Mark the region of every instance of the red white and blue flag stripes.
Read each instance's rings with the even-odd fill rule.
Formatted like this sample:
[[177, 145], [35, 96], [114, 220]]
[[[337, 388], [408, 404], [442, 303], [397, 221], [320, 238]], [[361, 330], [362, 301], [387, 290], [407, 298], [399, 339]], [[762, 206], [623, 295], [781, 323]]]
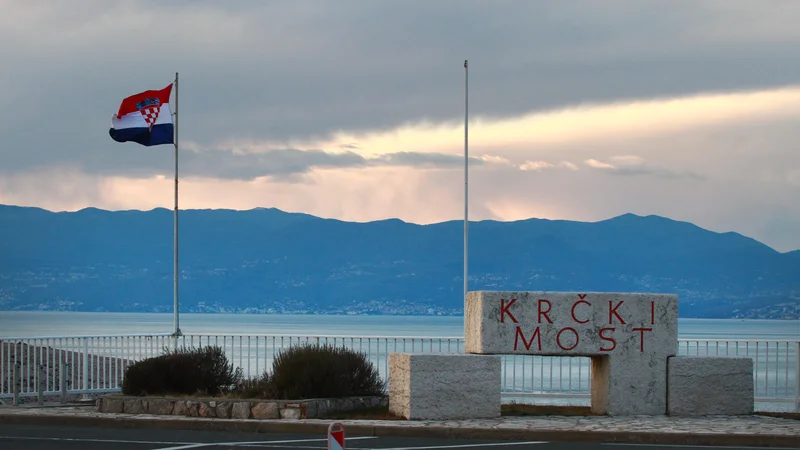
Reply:
[[111, 138], [118, 142], [135, 142], [145, 146], [150, 146], [174, 143], [174, 129], [172, 113], [169, 103], [172, 87], [172, 83], [162, 90], [149, 90], [125, 98], [122, 102], [117, 113], [112, 116], [112, 125], [109, 131]]

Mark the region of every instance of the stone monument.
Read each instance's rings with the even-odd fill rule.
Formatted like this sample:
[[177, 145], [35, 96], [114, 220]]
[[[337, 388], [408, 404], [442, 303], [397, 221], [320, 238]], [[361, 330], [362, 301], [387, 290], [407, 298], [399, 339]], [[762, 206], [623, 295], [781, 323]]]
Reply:
[[653, 415], [750, 414], [753, 409], [752, 359], [745, 358], [678, 357], [678, 296], [669, 294], [577, 292], [513, 292], [477, 291], [468, 293], [465, 304], [465, 355], [389, 353], [389, 404], [391, 412], [410, 419], [446, 419], [495, 418], [500, 416], [501, 362], [498, 355], [538, 355], [572, 357], [588, 357], [592, 360], [591, 407], [593, 413], [612, 415]]
[[593, 413], [613, 415], [665, 414], [667, 407], [667, 358], [677, 354], [678, 298], [673, 295], [615, 293], [524, 292], [478, 292], [468, 292], [466, 303], [465, 352], [475, 354], [516, 354], [562, 356], [588, 356], [592, 362], [591, 396]]

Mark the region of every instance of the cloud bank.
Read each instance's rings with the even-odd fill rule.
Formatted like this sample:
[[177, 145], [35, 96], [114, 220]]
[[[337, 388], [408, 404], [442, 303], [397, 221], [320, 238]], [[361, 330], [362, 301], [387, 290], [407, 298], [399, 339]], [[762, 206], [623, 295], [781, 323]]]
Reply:
[[0, 79], [0, 135], [0, 202], [67, 210], [91, 206], [111, 209], [172, 207], [172, 148], [116, 144], [108, 136], [109, 118], [125, 95], [165, 86], [180, 71], [181, 206], [187, 208], [246, 208], [270, 206], [348, 220], [371, 220], [395, 217], [421, 224], [461, 218], [463, 203], [463, 59], [470, 59], [470, 209], [473, 219], [513, 220], [534, 217], [596, 221], [627, 212], [664, 215], [719, 231], [738, 231], [782, 250], [800, 249], [800, 154], [796, 150], [800, 112], [800, 61], [793, 57], [800, 42], [800, 2], [775, 2], [768, 5], [735, 0], [675, 1], [670, 6], [617, 0], [541, 3], [458, 1], [385, 3], [364, 1], [341, 4], [301, 0], [287, 3], [142, 0], [134, 4], [84, 0], [61, 4], [36, 0], [0, 0], [0, 45], [5, 63]]

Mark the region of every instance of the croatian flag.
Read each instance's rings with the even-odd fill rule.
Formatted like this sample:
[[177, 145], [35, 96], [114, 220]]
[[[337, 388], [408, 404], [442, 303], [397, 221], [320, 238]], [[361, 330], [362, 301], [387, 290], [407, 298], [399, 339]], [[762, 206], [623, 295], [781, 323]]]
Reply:
[[109, 131], [111, 138], [118, 142], [135, 142], [145, 146], [150, 146], [174, 143], [174, 128], [169, 101], [172, 84], [161, 90], [150, 90], [133, 95], [124, 99], [121, 104], [118, 112], [112, 116], [112, 126]]

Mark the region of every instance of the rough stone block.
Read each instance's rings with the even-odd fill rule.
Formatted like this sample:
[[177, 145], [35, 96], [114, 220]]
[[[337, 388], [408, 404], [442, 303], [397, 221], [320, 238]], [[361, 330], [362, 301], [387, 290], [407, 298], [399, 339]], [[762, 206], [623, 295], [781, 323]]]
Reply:
[[316, 410], [314, 418], [319, 418], [324, 416], [328, 414], [331, 410], [332, 406], [330, 400], [320, 400], [316, 402]]
[[199, 417], [208, 418], [212, 418], [216, 417], [215, 409], [217, 404], [213, 401], [207, 403], [205, 402], [200, 402], [198, 408], [198, 413]]
[[389, 353], [389, 408], [392, 413], [408, 419], [436, 419], [440, 420], [459, 419], [494, 418], [500, 417], [501, 362], [499, 357], [493, 356], [451, 354], [423, 354]]
[[175, 401], [173, 409], [172, 415], [181, 416], [183, 416], [188, 415], [187, 402], [182, 400], [177, 400], [179, 401]]
[[276, 419], [279, 417], [278, 408], [278, 404], [274, 402], [262, 402], [257, 404], [251, 408], [252, 418], [257, 419]]
[[123, 413], [124, 404], [123, 399], [117, 398], [109, 398], [107, 397], [102, 399], [100, 410], [100, 412], [109, 413]]
[[148, 413], [156, 415], [171, 415], [173, 408], [173, 402], [167, 399], [150, 399], [148, 406]]
[[317, 413], [319, 401], [310, 401], [305, 404], [305, 418], [310, 419], [317, 418], [319, 417]]
[[231, 418], [236, 419], [250, 419], [250, 406], [249, 402], [235, 402], [232, 407]]
[[187, 415], [191, 417], [199, 417], [199, 404], [202, 402], [194, 401], [185, 401], [186, 405]]
[[147, 400], [137, 399], [126, 399], [124, 402], [123, 412], [130, 414], [141, 414], [146, 412], [146, 407], [143, 403]]
[[743, 415], [752, 414], [754, 410], [754, 397], [753, 360], [748, 357], [681, 357], [669, 357], [668, 364], [668, 414], [674, 416], [729, 415]]
[[466, 302], [465, 335], [465, 352], [475, 354], [517, 354], [563, 356], [587, 356], [592, 358], [592, 410], [596, 413], [613, 415], [666, 414], [667, 402], [666, 378], [667, 358], [677, 354], [678, 341], [677, 336], [678, 296], [663, 294], [551, 292], [501, 292], [477, 291], [468, 293]]
[[230, 418], [232, 406], [230, 402], [219, 402], [216, 407], [216, 416], [222, 418]]
[[299, 405], [295, 406], [288, 406], [288, 405], [280, 409], [280, 419], [302, 419], [302, 410]]

